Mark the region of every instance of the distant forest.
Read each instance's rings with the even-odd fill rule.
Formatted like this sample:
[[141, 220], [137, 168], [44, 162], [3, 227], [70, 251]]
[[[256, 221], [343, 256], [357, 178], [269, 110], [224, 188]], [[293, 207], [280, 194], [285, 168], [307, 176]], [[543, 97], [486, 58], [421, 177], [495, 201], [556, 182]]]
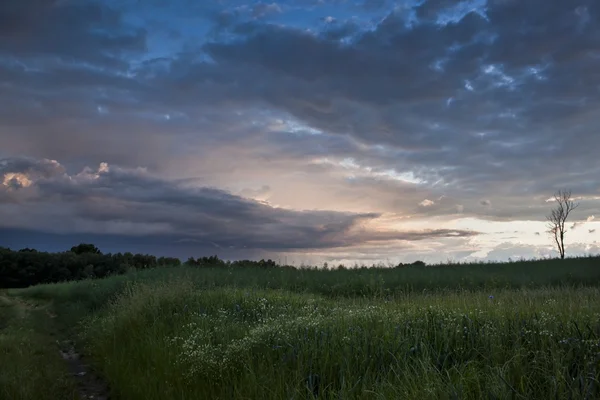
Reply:
[[[152, 255], [127, 253], [103, 254], [94, 244], [79, 244], [68, 251], [55, 253], [43, 252], [28, 248], [16, 250], [0, 247], [0, 288], [22, 288], [43, 283], [51, 283], [92, 278], [102, 278], [112, 275], [122, 274], [132, 269], [144, 269], [158, 267], [170, 267], [182, 265], [180, 258], [158, 257]], [[247, 260], [231, 262], [221, 260], [216, 255], [208, 257], [190, 258], [183, 264], [193, 266], [246, 266], [277, 267], [277, 263], [271, 260], [251, 261]]]
[[[69, 251], [50, 253], [28, 248], [16, 250], [0, 247], [0, 289], [13, 288], [23, 288], [37, 284], [61, 282], [94, 278], [102, 278], [110, 276], [123, 274], [130, 270], [145, 269], [159, 267], [174, 267], [182, 265], [180, 258], [158, 257], [146, 254], [120, 253], [113, 254], [109, 253], [103, 254], [95, 245], [83, 243], [73, 247]], [[191, 257], [182, 264], [188, 266], [199, 267], [227, 267], [296, 268], [288, 265], [282, 265], [270, 259], [257, 261], [251, 260], [227, 261], [221, 259], [216, 255], [195, 258]], [[397, 264], [396, 268], [407, 266], [421, 267], [427, 265], [420, 260], [410, 264]], [[347, 269], [342, 264], [334, 269]], [[326, 262], [323, 268], [330, 269]]]
[[126, 253], [104, 254], [92, 244], [81, 244], [68, 251], [55, 253], [43, 252], [28, 248], [22, 249], [17, 251], [0, 247], [0, 288], [20, 288], [42, 283], [51, 283], [97, 277], [102, 278], [111, 275], [124, 273], [130, 268], [147, 268], [159, 266], [169, 266], [182, 264], [179, 259], [173, 258], [157, 257], [150, 255]]

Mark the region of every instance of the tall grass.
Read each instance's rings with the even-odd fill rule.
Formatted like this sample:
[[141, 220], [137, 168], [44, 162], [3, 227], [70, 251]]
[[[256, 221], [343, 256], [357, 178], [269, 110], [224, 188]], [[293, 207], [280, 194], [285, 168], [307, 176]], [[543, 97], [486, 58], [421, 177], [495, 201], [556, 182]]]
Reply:
[[36, 286], [8, 293], [35, 300], [52, 302], [61, 324], [75, 328], [81, 344], [109, 385], [115, 399], [371, 399], [437, 399], [480, 398], [499, 399], [600, 398], [600, 258], [583, 258], [560, 261], [519, 262], [506, 264], [481, 264], [383, 269], [330, 270], [277, 268], [174, 267], [140, 271], [103, 279]]
[[413, 399], [466, 398], [597, 398], [600, 394], [600, 313], [599, 290], [592, 288], [576, 291], [565, 289], [499, 291], [492, 300], [482, 293], [464, 292], [442, 295], [413, 294], [390, 301], [383, 299], [332, 299], [320, 296], [275, 290], [213, 289], [197, 290], [188, 282], [173, 282], [159, 285], [135, 285], [117, 297], [103, 313], [87, 319], [83, 325], [83, 336], [118, 398], [135, 399], [254, 398], [258, 399], [305, 398], [408, 398]]
[[425, 267], [381, 268], [372, 269], [366, 268], [338, 270], [252, 267], [242, 268], [210, 267], [193, 267], [159, 268], [137, 271], [133, 270], [124, 275], [114, 276], [100, 280], [89, 280], [34, 286], [17, 292], [32, 298], [72, 303], [81, 302], [92, 309], [100, 308], [110, 296], [120, 292], [129, 282], [149, 282], [164, 281], [179, 277], [183, 277], [201, 288], [233, 287], [240, 288], [285, 289], [293, 292], [318, 294], [330, 297], [354, 297], [393, 296], [416, 292], [432, 292], [464, 290], [488, 290], [546, 287], [551, 286], [600, 286], [600, 258], [589, 257], [563, 260], [524, 261], [500, 264], [462, 264]]

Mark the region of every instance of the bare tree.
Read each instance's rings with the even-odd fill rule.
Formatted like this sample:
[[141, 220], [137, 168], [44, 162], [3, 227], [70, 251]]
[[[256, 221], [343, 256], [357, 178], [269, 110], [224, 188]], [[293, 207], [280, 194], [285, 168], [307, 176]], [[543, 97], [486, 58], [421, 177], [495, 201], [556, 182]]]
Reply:
[[547, 217], [548, 224], [547, 225], [549, 229], [548, 231], [553, 237], [559, 251], [562, 260], [565, 256], [564, 237], [566, 230], [565, 226], [567, 218], [572, 211], [580, 205], [574, 202], [571, 197], [572, 196], [571, 191], [564, 190], [560, 190], [554, 194], [554, 201], [557, 203], [555, 207]]

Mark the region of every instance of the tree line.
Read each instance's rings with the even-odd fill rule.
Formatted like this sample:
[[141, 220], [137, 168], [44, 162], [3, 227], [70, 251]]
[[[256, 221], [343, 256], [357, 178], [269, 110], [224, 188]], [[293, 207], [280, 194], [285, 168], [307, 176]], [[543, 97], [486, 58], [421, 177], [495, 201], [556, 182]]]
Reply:
[[[143, 269], [159, 267], [169, 267], [182, 265], [180, 259], [168, 257], [158, 257], [146, 254], [120, 253], [113, 254], [109, 253], [103, 254], [95, 245], [83, 243], [63, 252], [44, 252], [29, 248], [14, 250], [8, 248], [0, 247], [0, 288], [22, 288], [38, 284], [52, 283], [93, 278], [102, 278], [112, 275], [124, 274], [131, 269]], [[278, 263], [270, 259], [257, 261], [248, 260], [230, 261], [221, 260], [217, 255], [207, 257], [189, 258], [183, 264], [194, 267], [259, 267], [268, 268], [281, 267]]]
[[0, 247], [0, 288], [21, 288], [43, 283], [52, 283], [90, 278], [103, 278], [111, 275], [122, 274], [131, 268], [142, 269], [163, 266], [176, 266], [181, 264], [180, 259], [167, 257], [157, 257], [152, 255], [127, 253], [103, 254], [94, 244], [82, 244], [72, 247], [69, 251], [50, 253], [28, 248], [17, 250]]

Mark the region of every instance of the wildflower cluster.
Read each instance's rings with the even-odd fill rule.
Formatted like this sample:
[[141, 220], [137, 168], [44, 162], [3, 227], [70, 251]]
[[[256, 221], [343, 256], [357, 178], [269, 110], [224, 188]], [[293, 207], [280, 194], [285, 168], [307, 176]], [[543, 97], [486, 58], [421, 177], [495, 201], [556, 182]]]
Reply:
[[[346, 398], [359, 398], [364, 390], [371, 390], [381, 382], [393, 382], [395, 388], [410, 387], [413, 378], [441, 379], [439, 389], [432, 388], [431, 397], [440, 396], [440, 387], [457, 387], [464, 382], [460, 376], [470, 376], [476, 387], [493, 387], [496, 398], [506, 397], [506, 382], [518, 388], [518, 376], [550, 388], [555, 375], [559, 375], [562, 383], [578, 379], [587, 391], [597, 375], [600, 358], [600, 313], [580, 307], [578, 313], [560, 312], [557, 305], [546, 296], [520, 303], [500, 293], [491, 301], [486, 293], [471, 295], [466, 302], [460, 296], [408, 298], [404, 301], [386, 299], [337, 299], [273, 290], [210, 289], [190, 292], [185, 295], [147, 293], [146, 303], [132, 297], [129, 303], [116, 304], [112, 312], [90, 321], [98, 336], [111, 337], [111, 332], [156, 331], [163, 349], [157, 349], [169, 356], [163, 359], [174, 375], [164, 382], [185, 382], [186, 386], [198, 385], [211, 390], [222, 398], [232, 398], [226, 387], [247, 388], [251, 381], [255, 387], [270, 382], [277, 386], [280, 397], [290, 398], [308, 388], [311, 392], [326, 386], [331, 393], [353, 393]], [[554, 389], [557, 393], [569, 393], [570, 387]], [[518, 390], [531, 394], [531, 390], [521, 385]], [[395, 398], [415, 398], [405, 393]]]

